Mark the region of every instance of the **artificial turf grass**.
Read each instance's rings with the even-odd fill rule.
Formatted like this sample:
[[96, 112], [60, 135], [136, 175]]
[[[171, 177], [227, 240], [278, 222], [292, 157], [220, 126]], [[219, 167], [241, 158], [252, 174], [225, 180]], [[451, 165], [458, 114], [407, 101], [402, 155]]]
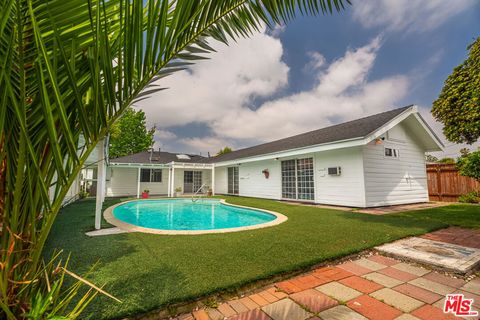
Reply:
[[[56, 248], [63, 249], [65, 253], [71, 252], [70, 268], [80, 274], [85, 273], [95, 262], [100, 261], [88, 279], [99, 285], [107, 284], [105, 289], [122, 300], [121, 304], [104, 297], [97, 298], [87, 310], [85, 315], [93, 319], [116, 318], [141, 313], [167, 306], [169, 304], [190, 300], [222, 290], [233, 289], [258, 280], [308, 267], [326, 260], [340, 257], [406, 236], [420, 234], [453, 224], [468, 227], [480, 227], [480, 206], [458, 205], [390, 215], [377, 216], [312, 207], [293, 205], [270, 200], [235, 197], [223, 197], [232, 203], [277, 211], [289, 217], [288, 221], [274, 227], [234, 233], [188, 236], [170, 236], [136, 233], [112, 235], [89, 238], [83, 233], [93, 228], [95, 202], [91, 200], [80, 201], [63, 209], [56, 222], [47, 244], [46, 255]], [[107, 199], [105, 207], [115, 204], [120, 199]]]

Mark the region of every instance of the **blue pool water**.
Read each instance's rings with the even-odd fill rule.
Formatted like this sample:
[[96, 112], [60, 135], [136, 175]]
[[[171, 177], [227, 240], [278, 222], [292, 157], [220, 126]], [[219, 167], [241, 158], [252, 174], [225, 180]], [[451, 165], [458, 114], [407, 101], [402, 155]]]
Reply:
[[164, 230], [209, 230], [241, 227], [261, 224], [275, 220], [277, 216], [256, 210], [244, 208], [235, 207], [223, 204], [218, 200], [202, 199], [194, 202], [190, 199], [169, 199], [167, 200], [141, 200], [128, 202], [114, 208], [113, 213], [114, 217], [124, 222], [138, 226], [148, 228]]

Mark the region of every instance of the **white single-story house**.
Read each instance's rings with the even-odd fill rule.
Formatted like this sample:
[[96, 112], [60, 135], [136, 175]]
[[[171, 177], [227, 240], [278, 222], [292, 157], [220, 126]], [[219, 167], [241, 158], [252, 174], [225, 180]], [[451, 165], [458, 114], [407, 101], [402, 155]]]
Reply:
[[157, 151], [143, 152], [109, 160], [106, 165], [104, 185], [106, 196], [139, 196], [144, 189], [148, 189], [151, 195], [163, 195], [171, 197], [179, 190], [183, 194], [192, 194], [199, 190], [205, 191], [209, 189], [213, 194], [225, 194], [281, 200], [300, 201], [323, 204], [358, 207], [370, 207], [424, 202], [428, 202], [428, 194], [425, 157], [426, 152], [441, 151], [444, 145], [420, 115], [416, 106], [408, 106], [359, 119], [213, 157]]

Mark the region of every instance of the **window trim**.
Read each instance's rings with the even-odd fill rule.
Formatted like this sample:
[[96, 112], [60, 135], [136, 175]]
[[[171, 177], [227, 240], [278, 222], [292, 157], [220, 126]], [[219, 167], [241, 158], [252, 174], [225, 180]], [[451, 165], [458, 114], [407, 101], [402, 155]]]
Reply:
[[[383, 155], [384, 158], [393, 159], [399, 159], [400, 157], [400, 150], [397, 148], [396, 148], [389, 146], [384, 146]], [[391, 155], [387, 155], [387, 149], [391, 150]]]
[[[315, 158], [312, 154], [312, 156], [308, 156], [300, 158], [286, 159], [281, 161], [280, 165], [281, 169], [280, 168], [281, 174], [281, 199], [285, 200], [289, 200], [305, 202], [315, 202], [316, 194], [315, 171]], [[299, 195], [311, 194], [310, 192], [306, 193], [304, 192], [300, 194], [299, 189], [307, 189], [311, 187], [301, 186], [301, 182], [306, 182], [299, 179], [300, 176], [304, 177], [308, 177], [308, 175], [299, 175], [299, 163], [306, 160], [311, 161], [311, 168], [312, 174], [311, 174], [313, 186], [311, 188], [312, 190], [312, 199], [305, 199], [300, 197]], [[295, 193], [295, 197], [291, 198], [285, 197], [283, 175], [284, 172], [283, 167], [283, 163], [289, 161], [294, 161], [294, 176]]]

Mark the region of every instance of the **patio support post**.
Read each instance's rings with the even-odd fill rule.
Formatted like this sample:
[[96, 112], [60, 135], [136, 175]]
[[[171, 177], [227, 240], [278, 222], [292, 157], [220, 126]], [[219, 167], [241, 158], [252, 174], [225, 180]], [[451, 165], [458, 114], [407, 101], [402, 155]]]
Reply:
[[170, 166], [168, 169], [168, 186], [167, 197], [171, 197], [172, 193], [171, 186], [171, 179], [172, 169]]
[[174, 195], [175, 190], [174, 183], [174, 178], [175, 180], [174, 174], [174, 170], [175, 168], [173, 164], [172, 163], [172, 167], [171, 182], [171, 186], [172, 198]]
[[139, 166], [138, 170], [137, 179], [137, 198], [140, 198], [140, 179], [141, 173], [141, 169]]
[[214, 165], [212, 165], [211, 170], [211, 177], [212, 181], [211, 184], [212, 194], [214, 197], [215, 193], [215, 169]]
[[99, 159], [97, 165], [97, 186], [96, 199], [95, 222], [95, 229], [101, 229], [101, 219], [102, 207], [104, 198], [105, 186], [105, 176], [106, 178], [105, 171], [106, 171], [105, 164], [105, 159], [104, 140], [101, 140], [97, 146], [97, 154]]

